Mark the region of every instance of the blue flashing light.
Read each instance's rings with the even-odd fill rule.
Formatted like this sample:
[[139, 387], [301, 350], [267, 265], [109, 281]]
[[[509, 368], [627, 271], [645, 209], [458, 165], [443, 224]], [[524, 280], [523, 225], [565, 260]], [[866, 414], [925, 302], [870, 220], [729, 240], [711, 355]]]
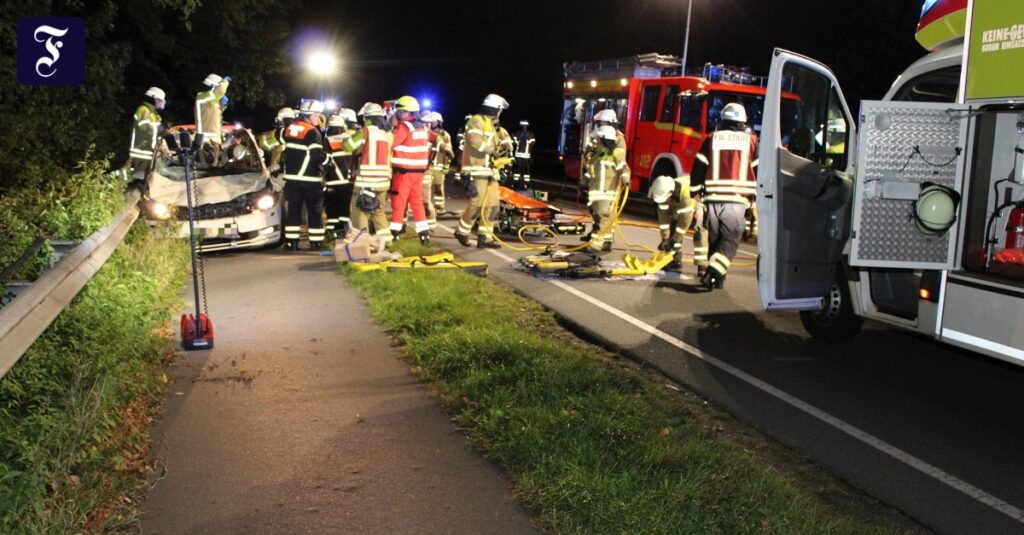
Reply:
[[921, 15], [923, 16], [937, 4], [941, 0], [925, 0], [923, 6]]
[[421, 99], [422, 108], [430, 109], [432, 106], [432, 100], [429, 98], [425, 98]]

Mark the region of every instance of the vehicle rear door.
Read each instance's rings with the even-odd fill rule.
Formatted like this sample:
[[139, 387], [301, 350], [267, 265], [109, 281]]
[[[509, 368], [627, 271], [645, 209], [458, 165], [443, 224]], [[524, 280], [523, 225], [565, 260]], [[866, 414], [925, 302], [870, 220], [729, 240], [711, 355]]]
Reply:
[[[770, 310], [813, 310], [821, 308], [822, 298], [830, 291], [837, 269], [841, 269], [841, 256], [850, 231], [850, 202], [853, 190], [853, 172], [856, 138], [854, 121], [833, 73], [820, 62], [777, 48], [773, 57], [766, 95], [759, 151], [757, 202], [760, 232], [758, 269], [760, 294], [763, 306]], [[784, 90], [788, 98], [783, 102]]]

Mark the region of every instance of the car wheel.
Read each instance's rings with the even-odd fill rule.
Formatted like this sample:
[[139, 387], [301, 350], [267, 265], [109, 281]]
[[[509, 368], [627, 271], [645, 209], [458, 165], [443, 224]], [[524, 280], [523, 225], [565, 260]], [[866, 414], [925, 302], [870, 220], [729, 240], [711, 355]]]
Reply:
[[855, 336], [861, 329], [863, 325], [863, 318], [855, 314], [852, 306], [849, 285], [844, 269], [840, 267], [837, 273], [830, 290], [824, 301], [824, 305], [821, 310], [813, 311], [802, 311], [800, 315], [801, 321], [806, 331], [812, 336], [819, 339], [836, 342], [849, 340]]

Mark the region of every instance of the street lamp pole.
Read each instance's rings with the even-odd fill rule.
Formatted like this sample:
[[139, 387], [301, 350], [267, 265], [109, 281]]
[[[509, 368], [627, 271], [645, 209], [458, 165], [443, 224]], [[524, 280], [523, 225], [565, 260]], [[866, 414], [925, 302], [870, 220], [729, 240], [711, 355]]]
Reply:
[[692, 0], [688, 0], [684, 42], [683, 51], [681, 61], [681, 68], [680, 75], [685, 77], [685, 70], [687, 62], [688, 49], [690, 33], [690, 28], [692, 5]]

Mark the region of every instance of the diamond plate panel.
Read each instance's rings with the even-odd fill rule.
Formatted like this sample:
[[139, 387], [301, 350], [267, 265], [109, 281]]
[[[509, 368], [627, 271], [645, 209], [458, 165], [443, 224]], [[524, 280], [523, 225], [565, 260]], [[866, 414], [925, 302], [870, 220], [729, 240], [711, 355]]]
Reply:
[[857, 183], [854, 195], [854, 230], [851, 262], [855, 265], [883, 267], [938, 267], [951, 261], [955, 229], [940, 236], [927, 235], [919, 231], [914, 221], [912, 200], [882, 198], [882, 182], [897, 182], [917, 184], [932, 182], [959, 190], [958, 176], [962, 154], [957, 156], [963, 121], [950, 114], [951, 105], [878, 102], [864, 101], [862, 105], [860, 126]]

